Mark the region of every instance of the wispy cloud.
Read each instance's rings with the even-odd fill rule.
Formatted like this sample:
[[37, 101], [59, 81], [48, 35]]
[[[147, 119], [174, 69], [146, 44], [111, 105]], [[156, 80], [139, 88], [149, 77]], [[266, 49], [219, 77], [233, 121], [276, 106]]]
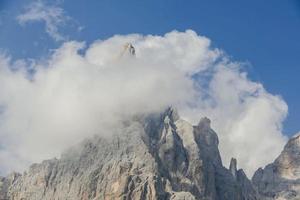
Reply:
[[66, 22], [71, 20], [71, 16], [70, 18], [64, 11], [63, 8], [62, 8], [57, 5], [49, 5], [44, 1], [39, 0], [32, 3], [27, 7], [26, 7], [24, 12], [16, 17], [19, 24], [24, 25], [30, 22], [44, 22], [45, 24], [45, 30], [49, 36], [53, 38], [56, 41], [61, 41], [66, 40], [66, 38], [59, 30], [59, 28], [66, 24]]

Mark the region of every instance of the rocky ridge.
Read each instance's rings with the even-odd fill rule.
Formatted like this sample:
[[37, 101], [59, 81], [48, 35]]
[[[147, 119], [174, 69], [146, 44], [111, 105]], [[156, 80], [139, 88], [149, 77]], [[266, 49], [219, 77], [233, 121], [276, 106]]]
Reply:
[[275, 162], [264, 169], [259, 169], [255, 174], [251, 182], [247, 177], [242, 169], [237, 170], [237, 161], [232, 159], [228, 169], [223, 166], [218, 147], [218, 136], [211, 128], [209, 118], [204, 118], [195, 126], [180, 118], [176, 110], [171, 107], [161, 113], [156, 113], [125, 122], [123, 128], [118, 131], [112, 131], [111, 137], [102, 137], [98, 136], [88, 139], [64, 152], [60, 159], [46, 160], [39, 164], [33, 164], [23, 175], [15, 173], [7, 177], [0, 178], [0, 199], [19, 200], [56, 200], [60, 199], [67, 200], [80, 200], [141, 199], [204, 200], [235, 200], [278, 199], [296, 199], [300, 197], [296, 190], [291, 189], [291, 185], [296, 188], [299, 183], [297, 177], [299, 177], [299, 139], [295, 138], [288, 143], [283, 152]]

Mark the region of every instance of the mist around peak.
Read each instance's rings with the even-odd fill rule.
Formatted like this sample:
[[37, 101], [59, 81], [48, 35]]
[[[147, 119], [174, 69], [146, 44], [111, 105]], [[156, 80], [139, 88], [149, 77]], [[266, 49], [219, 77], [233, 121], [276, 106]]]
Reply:
[[[75, 144], [92, 135], [109, 135], [111, 130], [119, 127], [121, 122], [133, 116], [155, 112], [172, 105], [177, 108], [183, 118], [195, 125], [201, 117], [206, 116], [212, 120], [212, 127], [219, 134], [220, 150], [224, 163], [229, 163], [231, 157], [235, 157], [239, 162], [239, 166], [245, 169], [247, 174], [252, 174], [254, 170], [274, 160], [281, 150], [286, 141], [286, 137], [282, 133], [282, 123], [286, 117], [288, 108], [284, 100], [280, 96], [269, 93], [262, 85], [249, 79], [241, 63], [230, 60], [223, 51], [212, 47], [209, 39], [190, 30], [184, 32], [172, 31], [162, 36], [133, 34], [127, 35], [116, 35], [105, 40], [98, 40], [89, 45], [76, 41], [66, 42], [47, 59], [30, 61], [26, 60], [15, 60], [8, 55], [1, 55], [0, 60], [0, 161], [0, 173], [5, 174], [11, 170], [22, 171], [31, 163], [54, 157], [58, 157], [63, 150]], [[119, 56], [123, 50], [123, 45], [129, 42], [135, 47], [135, 56]]]

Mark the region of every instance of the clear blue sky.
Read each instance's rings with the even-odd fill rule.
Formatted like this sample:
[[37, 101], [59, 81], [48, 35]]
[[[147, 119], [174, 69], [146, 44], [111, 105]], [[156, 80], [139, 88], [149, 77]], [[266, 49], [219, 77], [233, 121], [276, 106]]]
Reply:
[[[128, 0], [91, 0], [87, 1], [71, 0], [61, 1], [60, 5], [73, 20], [60, 31], [71, 39], [86, 41], [89, 43], [96, 39], [104, 39], [116, 34], [138, 33], [147, 34], [163, 34], [175, 29], [182, 31], [188, 29], [193, 29], [199, 34], [209, 37], [212, 41], [214, 46], [224, 50], [235, 60], [251, 63], [248, 69], [249, 75], [251, 79], [261, 82], [269, 92], [281, 95], [289, 105], [289, 115], [285, 123], [284, 132], [290, 136], [300, 130], [300, 86], [299, 82], [300, 68], [300, 0], [253, 0], [249, 1], [231, 0], [226, 1], [222, 0]], [[59, 46], [62, 42], [56, 42], [45, 33], [43, 23], [30, 23], [26, 26], [20, 26], [16, 20], [16, 16], [24, 10], [24, 6], [29, 4], [31, 0], [0, 0], [0, 48], [15, 58], [38, 58], [46, 56], [50, 50]], [[75, 26], [83, 26], [82, 31], [76, 31]]]

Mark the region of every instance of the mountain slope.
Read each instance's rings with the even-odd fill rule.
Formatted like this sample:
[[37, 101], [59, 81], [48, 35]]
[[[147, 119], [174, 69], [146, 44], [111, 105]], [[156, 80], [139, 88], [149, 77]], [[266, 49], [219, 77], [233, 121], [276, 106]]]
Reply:
[[252, 179], [253, 182], [262, 196], [261, 198], [264, 199], [292, 200], [300, 200], [300, 136], [298, 135], [289, 140], [284, 149], [277, 159], [272, 163], [268, 165], [263, 169], [258, 169], [255, 173]]
[[[124, 123], [123, 128], [118, 131], [111, 130], [111, 136], [107, 137], [96, 136], [87, 140], [63, 153], [61, 159], [54, 159], [45, 161], [40, 164], [34, 164], [22, 175], [16, 175], [12, 178], [1, 178], [0, 183], [0, 192], [3, 197], [14, 200], [28, 199], [33, 200], [68, 199], [72, 200], [81, 199], [85, 200], [90, 199], [98, 200], [117, 199], [173, 199], [242, 200], [252, 200], [257, 199], [257, 193], [243, 171], [236, 168], [236, 160], [232, 160], [229, 171], [223, 166], [218, 148], [218, 136], [210, 127], [210, 120], [204, 117], [196, 127], [181, 119], [174, 108], [169, 108], [162, 113], [145, 116]], [[6, 187], [1, 187], [1, 179], [3, 184]]]

